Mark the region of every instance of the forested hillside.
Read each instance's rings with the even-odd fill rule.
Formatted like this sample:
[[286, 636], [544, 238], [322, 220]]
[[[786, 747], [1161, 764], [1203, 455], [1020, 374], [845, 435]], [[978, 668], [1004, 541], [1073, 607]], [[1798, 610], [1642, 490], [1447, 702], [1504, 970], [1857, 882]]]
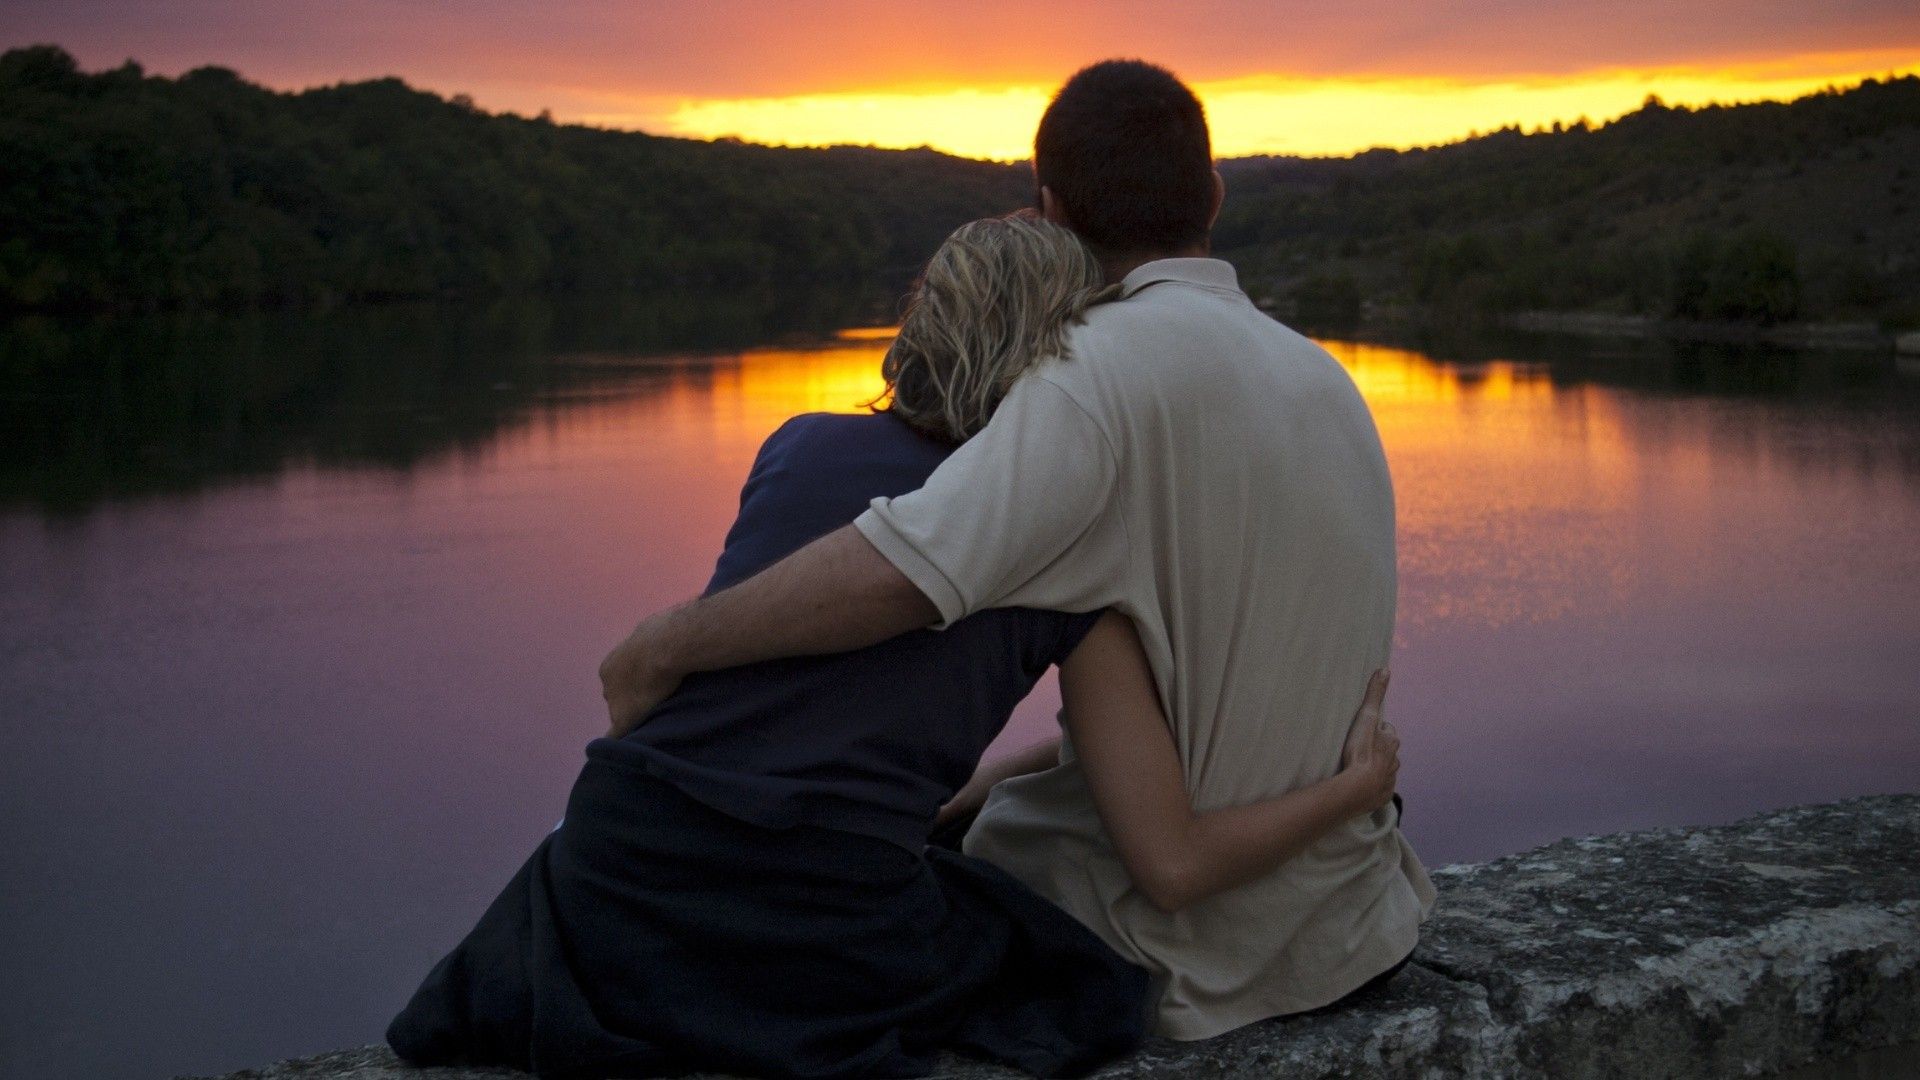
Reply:
[[[40, 46], [0, 54], [0, 307], [109, 308], [235, 306], [456, 295], [866, 283], [896, 289], [956, 223], [1031, 202], [1028, 170], [925, 151], [803, 150], [659, 137], [494, 114], [387, 79], [288, 93], [264, 90], [219, 67], [154, 78], [133, 65], [87, 75], [60, 48]], [[1354, 319], [1366, 304], [1446, 316], [1534, 309], [1579, 310], [1761, 322], [1834, 318], [1920, 326], [1920, 79], [1906, 76], [1791, 102], [1688, 110], [1650, 104], [1614, 123], [1527, 134], [1511, 128], [1435, 149], [1368, 152], [1349, 159], [1257, 158], [1223, 162], [1230, 193], [1215, 238], [1255, 293], [1289, 303], [1310, 319]]]
[[1766, 322], [1794, 319], [1869, 319], [1893, 325], [1920, 325], [1920, 78], [1905, 77], [1783, 103], [1682, 110], [1654, 102], [1608, 125], [1525, 134], [1509, 129], [1435, 149], [1373, 152], [1342, 160], [1248, 159], [1223, 164], [1230, 194], [1214, 240], [1252, 283], [1313, 313], [1351, 316], [1363, 298], [1449, 312], [1567, 309]]
[[0, 306], [86, 307], [272, 303], [527, 291], [812, 284], [907, 276], [954, 225], [1032, 200], [1026, 171], [923, 151], [799, 150], [656, 137], [483, 112], [387, 78], [286, 94], [258, 87], [221, 68], [202, 68], [172, 79], [147, 76], [135, 65], [88, 75], [61, 49], [41, 46], [0, 54]]

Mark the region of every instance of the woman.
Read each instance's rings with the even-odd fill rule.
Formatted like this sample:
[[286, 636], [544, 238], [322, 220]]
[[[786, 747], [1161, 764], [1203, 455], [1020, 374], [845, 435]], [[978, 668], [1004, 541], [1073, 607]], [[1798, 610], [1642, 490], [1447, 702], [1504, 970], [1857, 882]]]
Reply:
[[[1140, 1042], [1149, 1011], [1147, 976], [1066, 915], [993, 866], [925, 843], [937, 813], [967, 784], [983, 750], [1048, 667], [1060, 663], [1069, 725], [1117, 844], [1153, 902], [1177, 907], [1263, 872], [1341, 820], [1376, 809], [1391, 798], [1398, 741], [1378, 718], [1380, 681], [1356, 717], [1340, 774], [1312, 787], [1255, 805], [1195, 816], [1132, 624], [1118, 614], [996, 610], [846, 654], [777, 661], [694, 677], [627, 736], [593, 741], [560, 828], [546, 838], [461, 944], [435, 968], [387, 1033], [394, 1050], [416, 1064], [505, 1063], [555, 1077], [654, 1075], [704, 1070], [793, 1077], [907, 1076], [929, 1072], [938, 1049], [951, 1048], [1049, 1076], [1081, 1073]], [[1024, 215], [964, 225], [934, 255], [884, 364], [889, 405], [872, 416], [797, 416], [765, 442], [708, 590], [723, 589], [856, 516], [872, 498], [913, 491], [953, 448], [983, 427], [1012, 382], [1037, 360], [1061, 354], [1065, 330], [1102, 295], [1096, 263], [1071, 233]]]

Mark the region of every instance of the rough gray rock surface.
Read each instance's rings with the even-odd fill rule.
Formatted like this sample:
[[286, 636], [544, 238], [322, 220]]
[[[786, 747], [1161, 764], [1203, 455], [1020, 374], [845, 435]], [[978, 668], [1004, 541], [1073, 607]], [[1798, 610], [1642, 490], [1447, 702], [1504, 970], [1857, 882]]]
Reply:
[[[1192, 1076], [1302, 1080], [1345, 1078], [1535, 1077], [1562, 1080], [1758, 1076], [1920, 1039], [1920, 795], [1888, 795], [1773, 811], [1721, 828], [1677, 828], [1568, 840], [1483, 864], [1449, 867], [1433, 873], [1441, 897], [1412, 964], [1382, 992], [1335, 1012], [1267, 1021], [1197, 1044], [1159, 1040], [1096, 1075], [1107, 1080], [1164, 1080]], [[498, 1069], [408, 1069], [383, 1048], [367, 1046], [232, 1074], [223, 1080], [473, 1080], [521, 1075]], [[941, 1075], [962, 1080], [1019, 1075], [976, 1063], [950, 1058]]]
[[1676, 1076], [1676, 1061], [1694, 1062], [1692, 1076], [1750, 1076], [1920, 1037], [1920, 797], [1888, 796], [1772, 812], [1718, 829], [1674, 829], [1571, 840], [1475, 866], [1449, 868], [1435, 877], [1443, 895], [1415, 961], [1451, 980], [1484, 988], [1499, 1035], [1492, 1045], [1502, 1075], [1635, 1078]]

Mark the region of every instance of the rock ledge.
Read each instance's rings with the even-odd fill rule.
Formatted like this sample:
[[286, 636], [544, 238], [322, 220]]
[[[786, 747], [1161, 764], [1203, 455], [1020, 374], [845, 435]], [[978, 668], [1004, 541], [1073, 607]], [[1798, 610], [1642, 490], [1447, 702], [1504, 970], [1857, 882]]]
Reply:
[[[1767, 812], [1724, 827], [1666, 829], [1568, 840], [1482, 864], [1445, 867], [1433, 873], [1441, 897], [1413, 962], [1383, 992], [1335, 1013], [1267, 1021], [1197, 1044], [1159, 1040], [1096, 1075], [1111, 1080], [1155, 1080], [1194, 1076], [1312, 1080], [1343, 1078], [1539, 1077], [1565, 1080], [1760, 1076], [1920, 1040], [1920, 795], [1887, 795]], [[232, 1074], [222, 1080], [463, 1080], [521, 1075], [503, 1070], [406, 1068], [379, 1046], [330, 1053]], [[1018, 1075], [955, 1058], [941, 1075], [961, 1080]]]

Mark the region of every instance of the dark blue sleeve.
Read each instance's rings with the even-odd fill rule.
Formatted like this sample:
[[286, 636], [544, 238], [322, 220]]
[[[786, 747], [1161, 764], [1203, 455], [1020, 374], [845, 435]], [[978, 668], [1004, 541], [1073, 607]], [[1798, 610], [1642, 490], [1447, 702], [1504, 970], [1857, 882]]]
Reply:
[[878, 496], [896, 496], [919, 487], [951, 449], [914, 432], [908, 424], [888, 415], [805, 413], [789, 420], [766, 439], [742, 490], [739, 512], [707, 589], [709, 593], [741, 581], [815, 539], [851, 522]]
[[777, 503], [783, 489], [782, 478], [792, 468], [799, 444], [814, 414], [801, 414], [787, 420], [764, 440], [741, 491], [739, 508], [705, 592], [710, 594], [743, 580], [780, 557], [775, 552], [785, 546], [778, 529], [768, 527], [780, 517]]

